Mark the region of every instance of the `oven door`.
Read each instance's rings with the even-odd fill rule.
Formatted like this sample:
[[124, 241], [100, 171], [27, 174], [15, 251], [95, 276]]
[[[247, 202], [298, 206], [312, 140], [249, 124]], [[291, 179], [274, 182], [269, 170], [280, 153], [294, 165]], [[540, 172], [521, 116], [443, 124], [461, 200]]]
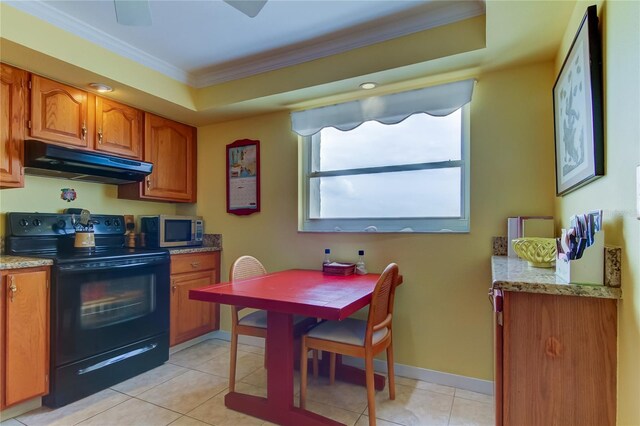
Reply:
[[59, 366], [130, 344], [169, 331], [169, 294], [170, 270], [168, 254], [151, 257], [87, 262], [58, 265], [55, 270], [52, 335], [52, 343], [55, 366]]

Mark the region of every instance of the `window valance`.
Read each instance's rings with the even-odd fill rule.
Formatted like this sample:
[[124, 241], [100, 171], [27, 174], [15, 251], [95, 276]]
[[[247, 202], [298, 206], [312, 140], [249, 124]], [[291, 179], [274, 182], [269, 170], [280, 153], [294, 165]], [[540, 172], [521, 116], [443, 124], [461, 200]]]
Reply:
[[457, 110], [471, 101], [475, 79], [470, 79], [451, 83], [382, 96], [370, 97], [365, 99], [291, 113], [292, 130], [302, 136], [311, 136], [325, 127], [333, 127], [345, 131], [353, 129], [367, 121], [375, 120], [385, 124], [395, 124], [416, 113], [426, 113], [433, 116], [445, 116]]

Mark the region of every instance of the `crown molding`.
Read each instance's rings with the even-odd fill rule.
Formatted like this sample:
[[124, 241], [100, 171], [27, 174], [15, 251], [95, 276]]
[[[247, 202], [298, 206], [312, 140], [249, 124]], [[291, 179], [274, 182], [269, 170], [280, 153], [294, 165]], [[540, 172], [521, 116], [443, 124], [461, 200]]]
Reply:
[[207, 68], [194, 76], [196, 88], [201, 88], [291, 66], [389, 40], [485, 14], [485, 4], [483, 0], [466, 1], [468, 0], [443, 2], [433, 2], [418, 12], [412, 11], [367, 23], [342, 32], [292, 46], [285, 47], [246, 58]]
[[8, 0], [6, 4], [40, 19], [113, 52], [192, 87], [200, 88], [244, 78], [345, 52], [462, 20], [485, 14], [485, 4], [483, 0], [457, 0], [428, 3], [417, 12], [413, 10], [374, 21], [346, 30], [320, 38], [218, 65], [211, 66], [196, 74], [188, 72], [89, 25], [53, 7], [41, 0], [22, 1], [18, 0]]
[[53, 7], [46, 2], [39, 0], [22, 1], [18, 0], [10, 0], [4, 2], [15, 8], [89, 41], [115, 53], [161, 73], [180, 82], [193, 86], [195, 82], [190, 74], [184, 70], [156, 57], [81, 21]]

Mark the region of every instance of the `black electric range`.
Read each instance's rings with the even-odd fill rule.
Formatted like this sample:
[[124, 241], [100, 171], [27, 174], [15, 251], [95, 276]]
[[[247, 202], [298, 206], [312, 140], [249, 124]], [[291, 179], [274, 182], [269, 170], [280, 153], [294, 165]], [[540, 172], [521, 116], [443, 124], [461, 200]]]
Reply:
[[168, 359], [169, 325], [169, 289], [170, 259], [166, 249], [134, 249], [124, 247], [125, 224], [123, 215], [91, 215], [92, 225], [95, 236], [95, 248], [74, 248], [75, 233], [71, 214], [7, 213], [6, 252], [13, 255], [48, 258], [54, 262], [51, 270], [50, 375], [50, 392], [43, 400], [46, 405], [56, 407], [65, 405], [160, 365]]

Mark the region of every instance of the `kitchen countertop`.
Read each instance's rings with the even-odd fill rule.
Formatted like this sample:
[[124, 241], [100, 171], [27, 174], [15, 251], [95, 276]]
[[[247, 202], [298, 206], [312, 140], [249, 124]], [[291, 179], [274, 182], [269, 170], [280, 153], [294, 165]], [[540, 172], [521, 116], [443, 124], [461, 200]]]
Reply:
[[492, 272], [493, 288], [507, 291], [537, 293], [556, 295], [561, 295], [618, 299], [622, 298], [621, 289], [602, 285], [568, 284], [560, 280], [555, 273], [555, 268], [538, 268], [529, 266], [528, 262], [521, 259], [504, 256], [492, 256]]
[[221, 247], [207, 246], [201, 246], [199, 247], [192, 247], [170, 248], [168, 249], [170, 254], [178, 254], [199, 253], [204, 252], [221, 251]]
[[0, 270], [27, 268], [45, 266], [53, 265], [53, 261], [50, 259], [32, 258], [28, 257], [5, 255], [0, 255]]

